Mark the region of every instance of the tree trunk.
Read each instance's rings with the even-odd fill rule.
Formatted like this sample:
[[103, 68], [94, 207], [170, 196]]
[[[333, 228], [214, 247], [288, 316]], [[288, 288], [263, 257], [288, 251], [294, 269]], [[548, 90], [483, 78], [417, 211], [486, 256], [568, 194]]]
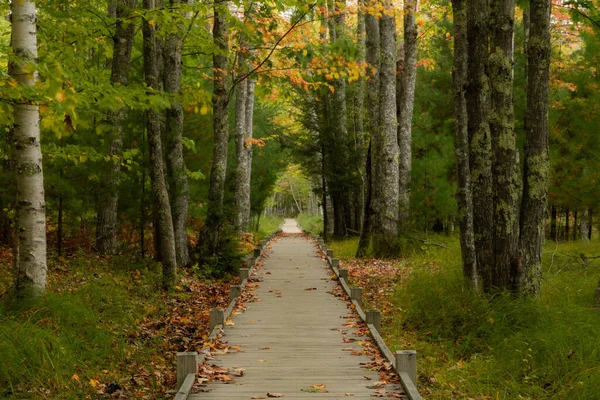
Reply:
[[[14, 102], [14, 128], [12, 144], [12, 155], [16, 164], [15, 174], [16, 182], [16, 226], [18, 230], [18, 250], [16, 255], [15, 285], [18, 296], [43, 295], [46, 287], [47, 266], [46, 261], [46, 221], [42, 156], [40, 141], [39, 112], [39, 104], [25, 98], [20, 98]], [[38, 76], [37, 70], [31, 70], [37, 63], [36, 5], [34, 1], [23, 0], [11, 2], [12, 19], [11, 46], [14, 56], [9, 65], [9, 74], [22, 88], [33, 88], [36, 84]]]
[[228, 1], [219, 1], [214, 3], [214, 14], [213, 37], [215, 48], [213, 56], [214, 85], [212, 102], [213, 106], [213, 119], [214, 139], [213, 156], [211, 172], [207, 214], [202, 237], [199, 242], [202, 256], [213, 256], [217, 249], [219, 238], [219, 232], [224, 222], [223, 199], [224, 195], [228, 152], [228, 140], [229, 136], [228, 123], [227, 61], [229, 49], [227, 26]]
[[378, 237], [374, 245], [375, 253], [381, 255], [392, 253], [398, 231], [399, 171], [399, 152], [397, 140], [397, 125], [395, 79], [396, 59], [395, 21], [393, 5], [391, 1], [387, 0], [384, 2], [385, 10], [380, 20], [381, 60], [380, 68], [379, 127], [377, 134], [373, 136], [373, 154], [372, 161], [379, 176], [373, 180], [373, 190], [372, 195], [374, 214], [374, 222], [373, 226]]
[[580, 239], [583, 241], [589, 241], [589, 216], [590, 214], [588, 209], [584, 209], [582, 212], [582, 215], [580, 223]]
[[551, 221], [550, 236], [551, 240], [556, 241], [557, 241], [557, 211], [556, 206], [552, 205], [551, 208]]
[[[346, 93], [345, 77], [341, 76], [333, 81], [334, 90], [332, 97], [331, 115], [333, 135], [333, 154], [336, 162], [330, 164], [333, 168], [330, 189], [330, 193], [334, 208], [334, 236], [345, 237], [347, 228], [351, 225], [350, 210], [350, 198], [346, 180], [349, 175], [348, 165], [349, 159], [348, 149], [349, 149], [347, 118]], [[330, 38], [332, 43], [342, 41], [345, 36], [345, 0], [329, 0], [328, 2], [331, 19], [330, 28]]]
[[572, 240], [575, 241], [577, 240], [578, 232], [578, 212], [576, 209], [574, 212], [574, 216], [573, 233]]
[[468, 70], [469, 81], [466, 94], [468, 117], [468, 132], [469, 136], [471, 181], [473, 208], [473, 221], [474, 229], [477, 267], [485, 290], [491, 290], [493, 283], [493, 232], [492, 223], [493, 219], [492, 178], [492, 153], [490, 132], [488, 120], [489, 110], [489, 94], [490, 90], [486, 68], [487, 60], [489, 56], [488, 45], [488, 29], [489, 13], [487, 0], [471, 0], [467, 4]]
[[[234, 201], [235, 201], [235, 209], [234, 226], [239, 233], [248, 231], [242, 225], [243, 213], [240, 195], [245, 182], [246, 152], [246, 118], [247, 84], [247, 80], [245, 79], [237, 84], [236, 90], [235, 115], [235, 133], [236, 155], [236, 175]], [[244, 66], [243, 55], [239, 52], [238, 57], [240, 67], [240, 71], [244, 72], [243, 64]]]
[[569, 237], [570, 231], [570, 211], [567, 207], [565, 211], [565, 224], [564, 235], [563, 239], [566, 241], [569, 241], [570, 239], [570, 235]]
[[372, 184], [372, 160], [371, 162], [372, 153], [371, 140], [369, 140], [369, 145], [367, 153], [366, 166], [366, 184], [367, 190], [364, 213], [363, 216], [363, 224], [360, 238], [357, 250], [356, 257], [365, 257], [367, 254], [369, 245], [369, 241], [372, 228], [372, 196], [371, 192]]
[[492, 0], [492, 10], [491, 19], [494, 23], [491, 31], [492, 41], [492, 49], [488, 62], [488, 68], [491, 87], [491, 107], [489, 119], [493, 156], [492, 174], [493, 178], [494, 239], [494, 261], [493, 280], [487, 283], [493, 288], [506, 289], [515, 289], [518, 276], [516, 256], [518, 237], [518, 213], [519, 185], [518, 181], [516, 137], [514, 126], [513, 91], [513, 57], [514, 19], [515, 7], [514, 0]]
[[[151, 109], [147, 111], [147, 128], [150, 164], [151, 182], [155, 209], [157, 214], [160, 237], [159, 241], [163, 267], [163, 288], [170, 289], [176, 284], [177, 263], [174, 231], [171, 210], [163, 166], [163, 158], [160, 128], [160, 117], [158, 111]], [[152, 11], [155, 7], [155, 0], [142, 0], [146, 12], [143, 22], [144, 52], [144, 68], [146, 85], [153, 90], [158, 90], [157, 42], [155, 36], [155, 22], [152, 18]]]
[[588, 230], [588, 239], [590, 240], [592, 239], [593, 221], [593, 211], [590, 207], [589, 211]]
[[404, 5], [404, 43], [403, 50], [404, 52], [402, 69], [398, 71], [398, 77], [401, 81], [398, 92], [399, 97], [397, 114], [398, 116], [398, 142], [400, 155], [399, 168], [399, 218], [402, 223], [409, 217], [412, 150], [412, 125], [416, 79], [417, 49], [417, 38], [416, 13], [418, 9], [418, 0], [405, 0]]
[[[122, 108], [115, 110], [108, 110], [107, 115], [107, 124], [112, 127], [106, 139], [110, 142], [108, 155], [110, 159], [107, 173], [103, 178], [104, 192], [99, 200], [97, 220], [96, 241], [96, 248], [102, 254], [115, 254], [117, 249], [117, 218], [119, 194], [118, 190], [120, 178], [121, 165], [120, 156], [122, 148], [123, 132], [122, 123], [126, 115], [126, 108]], [[114, 44], [111, 77], [111, 82], [114, 86], [127, 85], [135, 26], [131, 19], [132, 11], [137, 7], [137, 0], [118, 0], [116, 10], [116, 32], [113, 38]]]
[[531, 20], [530, 35], [528, 45], [528, 66], [527, 107], [525, 123], [524, 168], [523, 172], [524, 178], [520, 225], [521, 232], [520, 243], [520, 269], [519, 292], [523, 295], [539, 295], [541, 287], [542, 271], [542, 248], [544, 236], [545, 217], [549, 176], [548, 128], [548, 102], [549, 70], [551, 49], [550, 42], [550, 22], [551, 0], [530, 0]]
[[[181, 93], [182, 38], [179, 32], [167, 35], [165, 42], [163, 54], [164, 66], [164, 75], [163, 79], [165, 92], [172, 95], [170, 108], [166, 111], [165, 137], [167, 168], [168, 173], [173, 225], [175, 237], [175, 244], [178, 266], [187, 266], [191, 261], [187, 231], [187, 219], [189, 203], [189, 186], [183, 152], [183, 131], [184, 117], [182, 104], [180, 99]], [[178, 0], [171, 0], [171, 5], [174, 9], [175, 19], [182, 17], [178, 5], [182, 2]], [[183, 29], [183, 24], [178, 24], [179, 30]]]
[[[379, 164], [372, 162], [373, 153], [379, 155], [379, 149], [373, 148], [373, 139], [378, 137], [379, 123], [379, 89], [380, 83], [379, 79], [380, 61], [380, 33], [379, 22], [374, 10], [377, 4], [377, 0], [367, 0], [367, 6], [365, 16], [366, 47], [365, 58], [367, 65], [367, 77], [366, 90], [367, 104], [369, 147], [366, 165], [367, 186], [366, 190], [367, 196], [365, 203], [365, 212], [363, 215], [363, 227], [360, 241], [362, 244], [362, 252], [366, 254], [372, 233], [373, 219], [376, 218], [373, 214], [373, 192], [374, 186], [373, 182], [378, 180], [380, 175], [378, 170]], [[375, 139], [375, 142], [378, 146], [379, 141]], [[367, 217], [369, 220], [367, 224]]]
[[473, 207], [471, 189], [471, 181], [469, 161], [469, 147], [467, 107], [465, 95], [468, 79], [467, 69], [468, 65], [467, 20], [466, 0], [452, 0], [454, 20], [454, 62], [453, 77], [454, 111], [455, 122], [454, 133], [455, 154], [458, 180], [457, 200], [459, 212], [460, 238], [463, 264], [463, 272], [465, 279], [469, 280], [475, 289], [479, 289], [479, 279], [476, 260], [475, 245], [473, 227]]
[[251, 180], [252, 170], [253, 148], [252, 142], [253, 134], [253, 127], [255, 96], [255, 80], [248, 78], [247, 87], [246, 112], [246, 131], [245, 133], [246, 137], [244, 150], [246, 152], [244, 172], [244, 181], [239, 193], [240, 197], [240, 206], [242, 210], [242, 227], [248, 232], [250, 219], [251, 205]]
[[[357, 191], [356, 202], [356, 207], [355, 228], [361, 232], [364, 219], [363, 213], [365, 206], [367, 192], [366, 181], [366, 171], [364, 167], [366, 163], [365, 134], [365, 108], [364, 104], [366, 89], [366, 80], [362, 75], [357, 84], [355, 108], [355, 132], [356, 140], [355, 144], [356, 148], [355, 153], [358, 157], [355, 161], [357, 175], [360, 180], [360, 186]], [[357, 27], [357, 41], [358, 53], [357, 62], [365, 62], [366, 50], [365, 11], [364, 9], [366, 0], [360, 0], [359, 5]]]

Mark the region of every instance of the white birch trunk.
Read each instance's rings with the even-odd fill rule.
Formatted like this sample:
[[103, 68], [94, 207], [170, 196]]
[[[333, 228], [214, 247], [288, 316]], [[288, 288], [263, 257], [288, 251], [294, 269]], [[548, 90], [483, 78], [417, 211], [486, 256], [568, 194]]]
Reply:
[[[40, 141], [39, 108], [37, 104], [27, 99], [20, 99], [14, 107], [13, 155], [16, 163], [17, 203], [16, 207], [19, 245], [15, 282], [18, 295], [42, 295], [46, 287], [46, 236], [44, 187]], [[35, 1], [12, 1], [12, 34], [11, 45], [15, 58], [10, 64], [10, 75], [22, 86], [33, 87], [37, 80], [37, 71], [31, 72], [37, 61], [36, 18]]]

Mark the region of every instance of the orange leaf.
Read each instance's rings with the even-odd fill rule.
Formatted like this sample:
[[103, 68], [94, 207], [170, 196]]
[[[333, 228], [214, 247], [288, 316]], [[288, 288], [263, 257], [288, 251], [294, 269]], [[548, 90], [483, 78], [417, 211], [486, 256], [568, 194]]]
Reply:
[[76, 381], [79, 382], [80, 380], [79, 376], [75, 373], [74, 373], [71, 378], [71, 379]]
[[99, 381], [94, 379], [90, 379], [90, 381], [89, 382], [92, 387], [96, 388], [98, 386], [99, 382]]

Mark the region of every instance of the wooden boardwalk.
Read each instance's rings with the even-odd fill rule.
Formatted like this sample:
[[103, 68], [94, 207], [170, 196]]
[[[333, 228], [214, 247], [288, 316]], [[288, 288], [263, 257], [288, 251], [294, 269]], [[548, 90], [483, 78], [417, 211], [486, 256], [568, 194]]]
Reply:
[[[260, 301], [247, 304], [247, 311], [232, 317], [233, 325], [225, 326], [222, 340], [227, 341], [229, 346], [239, 346], [241, 352], [230, 352], [208, 362], [231, 370], [244, 369], [243, 375], [228, 383], [212, 382], [207, 385], [204, 393], [192, 394], [189, 399], [200, 400], [267, 398], [267, 393], [280, 393], [283, 399], [371, 399], [376, 389], [367, 388], [380, 379], [379, 373], [361, 367], [360, 363], [369, 363], [370, 357], [359, 353], [363, 350], [359, 343], [364, 338], [355, 336], [356, 329], [350, 325], [357, 320], [346, 302], [330, 293], [337, 284], [331, 277], [331, 271], [325, 261], [318, 257], [315, 243], [301, 236], [288, 235], [274, 243], [256, 277], [259, 282], [255, 292]], [[284, 231], [293, 232], [297, 226], [294, 220], [286, 220]], [[323, 392], [317, 392], [323, 384]]]

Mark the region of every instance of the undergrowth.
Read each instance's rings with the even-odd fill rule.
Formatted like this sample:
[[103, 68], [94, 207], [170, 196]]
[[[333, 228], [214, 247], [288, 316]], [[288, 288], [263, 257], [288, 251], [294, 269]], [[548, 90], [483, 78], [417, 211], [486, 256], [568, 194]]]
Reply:
[[301, 228], [306, 232], [315, 235], [322, 235], [323, 231], [323, 216], [311, 216], [307, 213], [300, 213], [296, 218], [297, 221]]
[[45, 399], [122, 398], [149, 399], [164, 399], [167, 391], [175, 386], [175, 365], [174, 354], [178, 351], [198, 351], [206, 334], [209, 308], [226, 303], [228, 299], [225, 283], [202, 283], [183, 270], [179, 285], [171, 293], [161, 291], [161, 267], [150, 260], [136, 260], [129, 257], [116, 257], [111, 260], [87, 254], [80, 254], [72, 257], [49, 260], [49, 287], [44, 297], [17, 301], [4, 296], [0, 306], [0, 398]]
[[[403, 262], [414, 272], [398, 284], [389, 299], [393, 304], [386, 317], [388, 324], [383, 327], [387, 342], [392, 349], [413, 348], [419, 352], [419, 385], [421, 393], [427, 398], [522, 399], [597, 399], [600, 386], [600, 350], [597, 343], [600, 336], [600, 312], [593, 307], [593, 297], [600, 275], [598, 262], [583, 263], [579, 257], [582, 252], [591, 260], [597, 253], [598, 243], [547, 243], [544, 253], [544, 279], [541, 298], [537, 299], [516, 299], [508, 295], [477, 295], [463, 283], [460, 258], [460, 247], [457, 239], [443, 236], [434, 236], [409, 252]], [[329, 247], [339, 251], [341, 257], [352, 254], [353, 241], [345, 244], [331, 243]]]

